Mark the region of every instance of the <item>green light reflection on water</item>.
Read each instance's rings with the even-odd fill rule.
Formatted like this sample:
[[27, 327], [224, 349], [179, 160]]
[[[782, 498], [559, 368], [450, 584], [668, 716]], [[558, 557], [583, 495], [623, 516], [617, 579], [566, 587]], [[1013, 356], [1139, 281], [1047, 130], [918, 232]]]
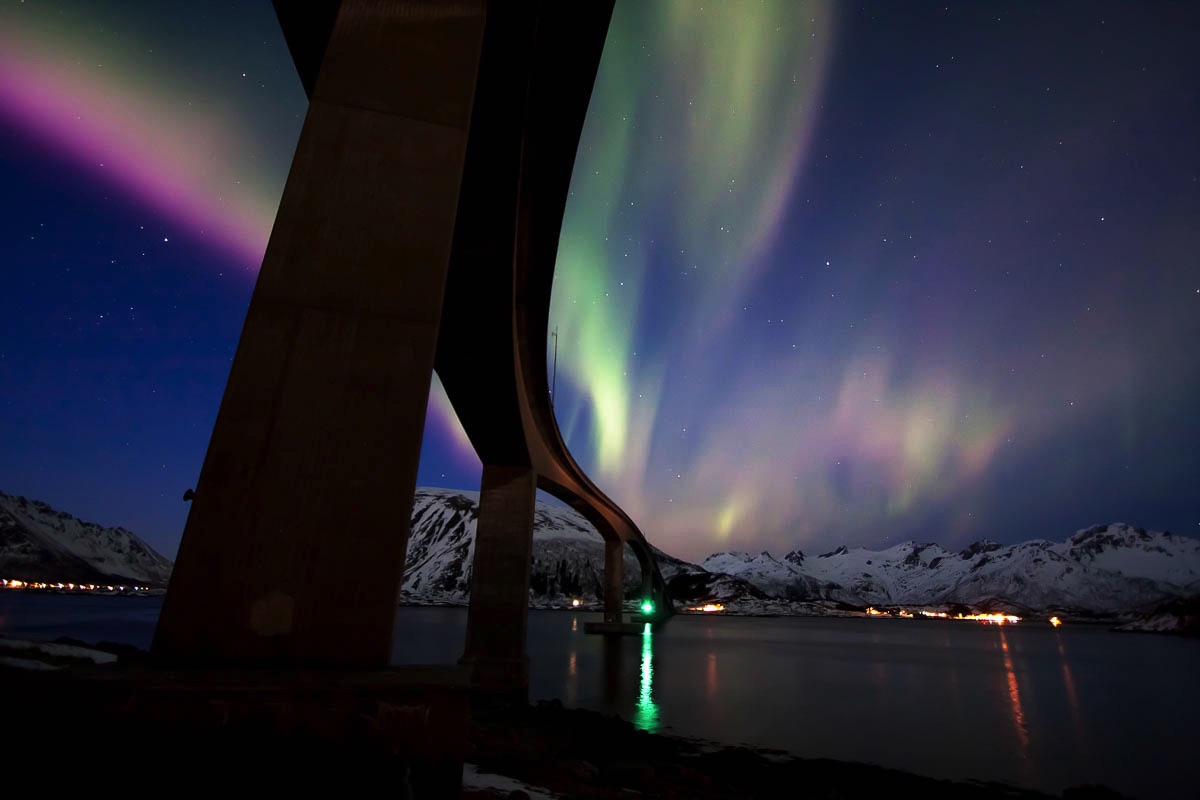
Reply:
[[639, 696], [633, 722], [639, 729], [652, 733], [657, 732], [659, 725], [659, 711], [652, 697], [653, 667], [653, 655], [651, 625], [647, 622], [644, 626], [642, 637], [641, 679], [640, 683]]

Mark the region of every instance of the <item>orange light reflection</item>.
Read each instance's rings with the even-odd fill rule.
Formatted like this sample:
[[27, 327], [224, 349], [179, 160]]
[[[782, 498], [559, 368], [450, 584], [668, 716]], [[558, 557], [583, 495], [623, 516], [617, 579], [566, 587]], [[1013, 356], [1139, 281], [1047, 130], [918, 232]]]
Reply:
[[1029, 735], [1021, 702], [1019, 688], [1008, 643], [1002, 627], [1000, 633], [1004, 667], [1006, 675], [1010, 704], [1012, 708], [1013, 720], [1023, 760], [1028, 760]]

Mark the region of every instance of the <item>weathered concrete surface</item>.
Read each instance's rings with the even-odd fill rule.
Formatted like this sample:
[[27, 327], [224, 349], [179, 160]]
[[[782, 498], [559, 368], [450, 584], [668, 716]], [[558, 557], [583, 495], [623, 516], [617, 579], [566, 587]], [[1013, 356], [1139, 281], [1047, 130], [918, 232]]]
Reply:
[[536, 476], [530, 467], [485, 465], [482, 480], [465, 650], [461, 663], [474, 669], [472, 681], [476, 688], [487, 692], [524, 693], [528, 686], [527, 617], [532, 550], [532, 532], [536, 495]]
[[308, 112], [208, 450], [152, 648], [160, 660], [187, 664], [384, 666], [388, 661], [440, 317], [485, 19], [483, 2], [395, 3], [344, 0], [328, 41]]
[[[194, 665], [382, 666], [391, 654], [390, 643], [431, 372], [434, 365], [482, 462], [528, 472], [538, 484], [583, 512], [613, 547], [633, 546], [659, 609], [669, 610], [664, 584], [642, 533], [623, 510], [601, 492], [569, 455], [549, 404], [545, 357], [547, 319], [558, 240], [578, 141], [612, 12], [612, 1], [583, 4], [329, 0], [301, 4], [275, 0], [276, 9], [311, 105], [197, 490], [153, 649], [160, 662]], [[524, 612], [509, 600], [529, 579], [511, 568], [498, 577], [479, 561], [476, 572], [492, 610], [476, 612], [471, 624], [485, 627], [469, 641], [465, 658], [476, 666], [508, 664], [480, 681], [523, 687]], [[502, 504], [483, 504], [481, 558], [526, 549], [530, 534]], [[620, 619], [618, 592], [611, 592], [610, 617]]]
[[605, 540], [604, 612], [604, 623], [618, 623], [622, 622], [624, 599], [624, 581], [623, 558], [624, 540], [611, 538]]
[[59, 787], [94, 792], [100, 787], [174, 785], [193, 793], [212, 791], [226, 794], [235, 786], [306, 795], [321, 787], [348, 789], [384, 784], [392, 797], [459, 799], [469, 723], [468, 675], [465, 669], [319, 670], [163, 670], [134, 667], [71, 668], [57, 672], [0, 671], [0, 707], [5, 709], [8, 731], [21, 730], [5, 747], [5, 758], [11, 764], [56, 763], [85, 778], [73, 787], [54, 779]]

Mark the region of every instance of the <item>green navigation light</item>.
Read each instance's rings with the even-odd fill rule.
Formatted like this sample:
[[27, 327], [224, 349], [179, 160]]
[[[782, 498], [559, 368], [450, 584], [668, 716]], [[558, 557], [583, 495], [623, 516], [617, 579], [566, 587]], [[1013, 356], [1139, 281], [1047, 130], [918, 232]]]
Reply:
[[654, 603], [650, 600], [644, 600], [641, 606], [641, 611], [645, 614], [649, 614], [653, 613], [654, 609]]

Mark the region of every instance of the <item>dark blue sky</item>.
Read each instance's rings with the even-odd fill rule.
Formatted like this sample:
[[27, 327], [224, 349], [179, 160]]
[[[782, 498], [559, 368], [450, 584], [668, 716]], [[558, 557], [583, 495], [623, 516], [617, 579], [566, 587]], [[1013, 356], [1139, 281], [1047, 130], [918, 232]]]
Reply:
[[[618, 2], [573, 181], [550, 320], [559, 332], [556, 408], [573, 453], [660, 547], [691, 559], [719, 549], [826, 550], [843, 543], [876, 548], [911, 538], [959, 546], [975, 539], [1062, 538], [1090, 524], [1117, 521], [1193, 535], [1200, 531], [1200, 262], [1200, 105], [1197, 6], [1185, 3], [753, 3]], [[0, 4], [0, 258], [7, 301], [0, 323], [0, 490], [37, 498], [92, 521], [127, 526], [172, 557], [188, 511], [180, 495], [195, 483], [306, 104], [268, 2], [114, 2], [77, 1]], [[435, 391], [419, 475], [421, 484], [477, 489], [478, 469]]]

